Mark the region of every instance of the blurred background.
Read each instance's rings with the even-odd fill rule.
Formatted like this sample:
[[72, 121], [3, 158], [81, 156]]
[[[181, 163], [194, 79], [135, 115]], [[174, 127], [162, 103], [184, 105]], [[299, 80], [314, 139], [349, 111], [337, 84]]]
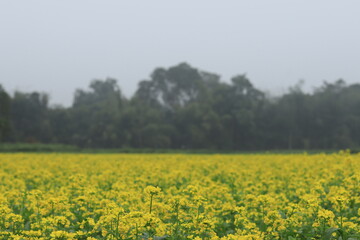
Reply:
[[36, 1], [5, 1], [0, 3], [0, 141], [4, 147], [16, 143], [47, 144], [59, 144], [81, 148], [112, 149], [170, 149], [185, 150], [204, 149], [216, 151], [303, 150], [334, 150], [347, 148], [358, 149], [360, 145], [360, 69], [358, 65], [360, 53], [360, 32], [356, 30], [360, 21], [360, 3], [356, 1], [254, 1], [190, 1], [172, 2], [161, 0], [147, 2], [135, 0], [130, 2], [111, 0], [101, 2], [92, 0]]

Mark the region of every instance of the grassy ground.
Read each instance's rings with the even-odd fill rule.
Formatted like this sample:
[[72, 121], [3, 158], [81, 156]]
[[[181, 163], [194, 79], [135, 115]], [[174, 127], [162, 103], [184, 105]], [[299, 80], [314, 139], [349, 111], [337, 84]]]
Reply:
[[[309, 150], [299, 149], [287, 149], [279, 150], [281, 149], [269, 150], [253, 150], [241, 151], [225, 150], [203, 149], [170, 149], [132, 148], [117, 148], [113, 149], [91, 148], [81, 148], [76, 146], [60, 144], [21, 143], [0, 143], [0, 152], [55, 152], [78, 153], [173, 153], [206, 154], [262, 154], [266, 153], [279, 154], [301, 154], [306, 153], [310, 154], [323, 153], [328, 153], [328, 154], [337, 152], [340, 150], [332, 149], [319, 149], [315, 150], [313, 149]], [[352, 148], [351, 153], [356, 153], [360, 151], [353, 149]]]
[[78, 147], [69, 145], [57, 144], [42, 144], [36, 143], [32, 144], [26, 143], [0, 143], [0, 152], [75, 152], [80, 150]]

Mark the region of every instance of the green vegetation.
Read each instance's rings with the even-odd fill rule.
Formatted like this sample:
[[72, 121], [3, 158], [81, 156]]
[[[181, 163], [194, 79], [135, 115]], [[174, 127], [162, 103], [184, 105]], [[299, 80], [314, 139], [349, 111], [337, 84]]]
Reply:
[[18, 143], [4, 143], [0, 144], [0, 152], [76, 152], [81, 150], [78, 147], [69, 145], [57, 144], [42, 144], [36, 143], [38, 144]]
[[166, 150], [186, 152], [203, 151], [215, 152], [262, 151], [278, 149], [292, 151], [338, 149], [360, 149], [360, 84], [347, 85], [342, 79], [332, 83], [326, 82], [312, 93], [303, 92], [300, 84], [289, 89], [288, 93], [276, 98], [267, 96], [264, 92], [254, 87], [246, 75], [239, 75], [232, 78], [230, 82], [222, 82], [217, 74], [201, 71], [185, 63], [173, 67], [155, 69], [148, 80], [141, 81], [135, 94], [130, 98], [124, 97], [115, 79], [97, 80], [92, 81], [89, 90], [76, 90], [72, 107], [49, 106], [48, 94], [35, 92], [30, 93], [16, 92], [11, 96], [0, 86], [0, 142], [12, 143], [61, 144], [75, 146], [81, 149], [109, 149], [105, 151], [152, 152], [162, 152]]

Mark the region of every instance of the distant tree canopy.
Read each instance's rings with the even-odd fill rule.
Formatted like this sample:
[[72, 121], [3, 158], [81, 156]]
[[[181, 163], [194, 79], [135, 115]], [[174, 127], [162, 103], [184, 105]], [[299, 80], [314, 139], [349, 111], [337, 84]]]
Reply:
[[8, 140], [10, 133], [10, 97], [6, 92], [0, 84], [0, 142]]
[[327, 149], [356, 148], [360, 147], [360, 84], [347, 85], [342, 79], [332, 83], [326, 82], [312, 93], [304, 93], [300, 85], [290, 88], [288, 93], [276, 98], [271, 98], [255, 87], [245, 75], [234, 76], [229, 83], [221, 82], [219, 75], [198, 70], [185, 62], [173, 67], [155, 69], [149, 79], [141, 81], [135, 94], [129, 100], [123, 95], [115, 79], [95, 80], [91, 82], [88, 90], [76, 90], [72, 106], [66, 108], [59, 106], [53, 107], [49, 106], [47, 94], [35, 92], [30, 93], [16, 92], [11, 97], [0, 85], [0, 142], [21, 142], [60, 143], [92, 148], [152, 148], [234, 150], [301, 149]]

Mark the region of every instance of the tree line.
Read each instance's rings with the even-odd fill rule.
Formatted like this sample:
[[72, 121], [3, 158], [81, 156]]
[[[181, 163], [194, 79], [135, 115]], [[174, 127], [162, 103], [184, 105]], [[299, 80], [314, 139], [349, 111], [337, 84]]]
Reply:
[[288, 92], [278, 97], [271, 97], [255, 87], [245, 75], [234, 76], [229, 83], [220, 81], [219, 75], [199, 70], [185, 63], [168, 68], [158, 68], [153, 71], [149, 79], [140, 82], [136, 91], [132, 97], [126, 99], [115, 79], [93, 80], [87, 90], [80, 89], [75, 92], [72, 107], [49, 106], [49, 97], [46, 93], [32, 92], [28, 93], [17, 91], [11, 96], [0, 85], [0, 142], [57, 143], [73, 145], [86, 148], [139, 148], [184, 149], [239, 150], [295, 149], [327, 149], [358, 148], [360, 144], [360, 84], [347, 85], [342, 79], [331, 83], [325, 82], [312, 93], [305, 93], [299, 84], [290, 88]]

